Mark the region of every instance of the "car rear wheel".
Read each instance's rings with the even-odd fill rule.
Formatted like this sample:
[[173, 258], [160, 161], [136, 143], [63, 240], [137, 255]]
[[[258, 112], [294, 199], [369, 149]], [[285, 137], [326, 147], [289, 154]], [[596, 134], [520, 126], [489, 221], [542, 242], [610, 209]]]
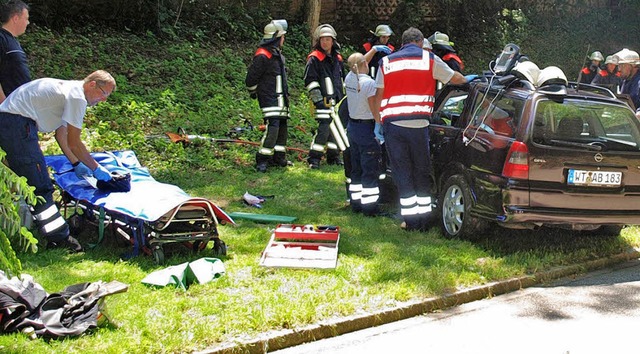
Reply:
[[459, 175], [450, 176], [442, 189], [442, 193], [439, 199], [438, 207], [441, 218], [441, 226], [444, 233], [445, 237], [452, 238], [456, 237], [461, 238], [470, 238], [477, 236], [477, 232], [481, 230], [482, 222], [478, 218], [471, 216], [470, 212], [473, 202], [469, 186], [463, 176]]

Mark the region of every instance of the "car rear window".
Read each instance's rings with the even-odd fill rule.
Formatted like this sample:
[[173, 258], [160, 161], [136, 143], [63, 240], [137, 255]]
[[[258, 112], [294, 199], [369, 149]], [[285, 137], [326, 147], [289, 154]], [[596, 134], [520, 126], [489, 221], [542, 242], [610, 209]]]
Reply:
[[520, 99], [510, 97], [490, 92], [486, 97], [483, 93], [477, 94], [475, 108], [473, 113], [472, 122], [473, 126], [477, 127], [489, 133], [509, 137], [513, 137], [521, 118], [524, 102]]
[[549, 100], [541, 100], [536, 104], [535, 120], [532, 132], [534, 142], [539, 144], [572, 147], [576, 148], [594, 146], [600, 146], [603, 150], [622, 151], [640, 151], [640, 130], [639, 123], [632, 111], [625, 107], [602, 102], [571, 99], [566, 99], [561, 102]]

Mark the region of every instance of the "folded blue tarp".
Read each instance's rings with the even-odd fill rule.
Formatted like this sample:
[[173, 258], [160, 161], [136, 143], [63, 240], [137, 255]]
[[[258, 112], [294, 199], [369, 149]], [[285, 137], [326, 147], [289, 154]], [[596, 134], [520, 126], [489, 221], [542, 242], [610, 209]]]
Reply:
[[131, 190], [127, 192], [106, 192], [95, 188], [86, 180], [77, 178], [70, 162], [65, 155], [45, 156], [46, 163], [54, 169], [54, 179], [57, 185], [75, 199], [87, 201], [91, 204], [141, 220], [152, 222], [173, 211], [185, 203], [199, 202], [211, 208], [219, 221], [234, 222], [227, 214], [207, 199], [191, 197], [177, 186], [158, 182], [151, 176], [147, 168], [141, 166], [133, 151], [118, 151], [114, 152], [92, 153], [97, 162], [112, 172], [131, 173]]

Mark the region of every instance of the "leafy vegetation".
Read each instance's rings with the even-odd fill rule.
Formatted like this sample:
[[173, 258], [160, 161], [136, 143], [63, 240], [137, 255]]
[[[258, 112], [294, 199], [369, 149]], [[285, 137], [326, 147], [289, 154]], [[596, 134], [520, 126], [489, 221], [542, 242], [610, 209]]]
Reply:
[[[35, 188], [28, 185], [25, 177], [19, 177], [4, 164], [0, 162], [0, 192], [3, 191], [0, 195], [0, 269], [9, 275], [18, 275], [22, 269], [22, 265], [16, 254], [15, 249], [24, 252], [31, 251], [35, 253], [37, 250], [37, 240], [27, 228], [21, 226], [20, 211], [20, 206], [22, 202], [27, 207], [27, 204], [34, 205], [37, 199], [33, 192]], [[6, 155], [4, 151], [0, 148], [0, 160], [1, 162]]]
[[[108, 312], [114, 323], [80, 338], [51, 342], [31, 341], [21, 334], [0, 336], [0, 352], [27, 353], [79, 353], [83, 352], [130, 353], [187, 352], [226, 342], [246, 339], [267, 331], [297, 327], [336, 317], [371, 311], [476, 285], [604, 256], [640, 246], [640, 230], [626, 227], [621, 237], [611, 238], [548, 230], [508, 232], [494, 229], [473, 242], [444, 239], [437, 228], [425, 233], [400, 231], [397, 220], [389, 218], [368, 218], [353, 214], [346, 208], [343, 171], [335, 166], [312, 172], [301, 162], [304, 156], [292, 152], [288, 156], [295, 166], [259, 174], [253, 170], [254, 147], [246, 145], [222, 144], [204, 140], [185, 145], [171, 143], [163, 134], [183, 128], [187, 133], [213, 137], [235, 136], [258, 142], [262, 134], [259, 130], [237, 131], [236, 127], [258, 126], [263, 122], [257, 104], [247, 97], [243, 78], [259, 37], [263, 17], [237, 16], [226, 10], [219, 13], [225, 21], [205, 22], [199, 26], [161, 27], [161, 31], [117, 31], [100, 23], [79, 30], [51, 29], [32, 25], [20, 40], [28, 54], [33, 76], [78, 79], [98, 68], [114, 73], [119, 87], [107, 102], [89, 111], [82, 136], [92, 151], [132, 149], [158, 180], [180, 186], [190, 194], [211, 199], [228, 212], [243, 211], [296, 216], [299, 223], [334, 224], [341, 227], [339, 264], [335, 271], [271, 269], [258, 266], [258, 261], [274, 227], [240, 220], [238, 227], [220, 226], [221, 237], [229, 246], [229, 255], [222, 258], [228, 273], [210, 284], [193, 285], [186, 293], [172, 288], [153, 289], [143, 286], [139, 280], [159, 267], [147, 256], [120, 261], [118, 256], [128, 249], [109, 236], [103, 246], [73, 256], [58, 250], [19, 254], [23, 269], [52, 293], [74, 283], [114, 279], [131, 284], [128, 292], [107, 299]], [[505, 42], [521, 38], [530, 56], [559, 66], [560, 49], [546, 46], [551, 32], [565, 42], [573, 42], [552, 27], [540, 29], [527, 26], [535, 22], [530, 11], [508, 11], [498, 17], [505, 30], [483, 43], [484, 35], [451, 36], [460, 49], [474, 41], [483, 48], [476, 51], [470, 46], [464, 58], [471, 71], [484, 69], [491, 53], [497, 53]], [[309, 47], [308, 28], [291, 22], [285, 45], [293, 112], [290, 124], [290, 146], [308, 149], [315, 123], [311, 117], [302, 83], [303, 68]], [[247, 209], [239, 200], [245, 191], [276, 197], [266, 202], [263, 210]], [[177, 264], [210, 254], [193, 255], [178, 247], [167, 262]], [[88, 227], [78, 238], [85, 244], [96, 240], [96, 229]], [[42, 136], [45, 153], [59, 153], [57, 146], [48, 136]], [[345, 58], [357, 44], [342, 40]], [[158, 13], [165, 24], [178, 13]], [[574, 60], [565, 62], [578, 68], [582, 58], [582, 50]]]

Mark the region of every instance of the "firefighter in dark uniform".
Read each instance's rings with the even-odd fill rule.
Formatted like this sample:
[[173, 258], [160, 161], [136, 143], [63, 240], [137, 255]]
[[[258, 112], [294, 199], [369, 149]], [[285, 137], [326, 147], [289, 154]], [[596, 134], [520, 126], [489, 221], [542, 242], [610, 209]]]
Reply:
[[266, 172], [269, 165], [284, 167], [289, 164], [286, 158], [286, 146], [288, 135], [287, 121], [290, 115], [289, 110], [289, 103], [285, 64], [285, 58], [282, 54], [281, 50], [284, 42], [287, 24], [285, 20], [275, 20], [265, 26], [264, 35], [259, 47], [255, 53], [253, 60], [248, 70], [245, 83], [252, 98], [257, 98], [262, 111], [266, 130], [260, 147], [256, 155], [256, 169], [260, 172]]
[[391, 29], [388, 25], [378, 25], [375, 32], [369, 31], [375, 36], [368, 39], [363, 45], [363, 49], [362, 53], [365, 57], [365, 59], [368, 63], [368, 73], [374, 80], [378, 68], [378, 64], [383, 57], [392, 53], [395, 49], [389, 42], [390, 37], [393, 33]]
[[400, 209], [400, 213], [404, 220], [407, 230], [425, 230], [428, 224], [432, 204], [430, 183], [429, 136], [428, 126], [435, 99], [436, 80], [444, 83], [463, 84], [468, 81], [458, 72], [454, 71], [435, 55], [422, 49], [424, 37], [420, 30], [411, 27], [402, 34], [402, 49], [382, 59], [376, 80], [376, 110], [374, 118], [382, 121], [387, 150], [391, 164], [394, 181], [398, 189]]
[[618, 64], [617, 59], [614, 55], [606, 56], [605, 64], [605, 68], [600, 70], [591, 83], [592, 84], [600, 86], [605, 87], [616, 93], [621, 82], [620, 73], [617, 69]]
[[449, 67], [455, 71], [462, 73], [464, 69], [464, 63], [456, 53], [455, 49], [452, 47], [451, 43], [447, 34], [436, 31], [433, 35], [429, 37], [429, 40], [432, 45], [432, 52], [442, 59]]
[[338, 113], [334, 112], [337, 103], [344, 97], [342, 80], [344, 76], [343, 59], [338, 51], [339, 47], [336, 38], [337, 34], [332, 26], [328, 24], [322, 24], [315, 29], [313, 37], [313, 51], [308, 55], [304, 75], [304, 82], [313, 106], [315, 119], [318, 123], [318, 128], [311, 145], [308, 158], [309, 168], [318, 169], [322, 158], [326, 152], [327, 163], [331, 165], [342, 165], [339, 152], [344, 150], [349, 146], [344, 129], [339, 119], [334, 119]]
[[579, 82], [590, 84], [593, 80], [598, 74], [600, 70], [600, 63], [605, 60], [603, 56], [599, 51], [595, 51], [589, 56], [590, 64], [582, 68]]
[[625, 48], [614, 54], [618, 62], [618, 67], [621, 77], [620, 93], [628, 96], [634, 106], [636, 118], [640, 119], [640, 55], [635, 51]]

